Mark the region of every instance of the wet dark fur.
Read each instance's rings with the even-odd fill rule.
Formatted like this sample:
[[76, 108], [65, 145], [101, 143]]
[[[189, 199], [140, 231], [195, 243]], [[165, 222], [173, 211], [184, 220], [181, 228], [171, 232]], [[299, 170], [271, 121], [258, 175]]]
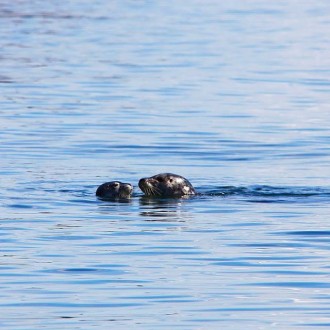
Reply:
[[185, 178], [179, 175], [171, 173], [161, 173], [148, 178], [143, 178], [139, 180], [139, 186], [146, 196], [165, 197], [179, 197], [191, 195], [195, 195], [196, 191], [190, 182]]
[[126, 199], [130, 198], [133, 190], [133, 186], [131, 184], [127, 183], [123, 183], [119, 181], [110, 181], [112, 182], [108, 182], [104, 183], [97, 188], [96, 192], [96, 196], [97, 196], [104, 199]]

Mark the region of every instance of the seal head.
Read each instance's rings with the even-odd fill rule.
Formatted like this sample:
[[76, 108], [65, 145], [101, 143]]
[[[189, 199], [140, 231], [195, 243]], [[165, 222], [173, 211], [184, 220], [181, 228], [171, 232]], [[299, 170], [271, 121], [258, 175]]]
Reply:
[[119, 181], [110, 181], [112, 182], [108, 182], [104, 183], [97, 188], [96, 192], [96, 196], [97, 196], [103, 199], [129, 199], [131, 196], [133, 190], [133, 186], [131, 184], [127, 183], [123, 183]]
[[171, 173], [161, 173], [147, 178], [143, 178], [139, 180], [139, 186], [146, 196], [151, 197], [153, 196], [158, 197], [180, 197], [190, 195], [195, 195], [196, 191], [190, 182], [185, 178], [179, 175]]

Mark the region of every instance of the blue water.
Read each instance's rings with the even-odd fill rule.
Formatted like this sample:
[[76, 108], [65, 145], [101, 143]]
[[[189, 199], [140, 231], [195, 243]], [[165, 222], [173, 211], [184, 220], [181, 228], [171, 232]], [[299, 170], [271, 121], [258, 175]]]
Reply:
[[[329, 100], [330, 84], [329, 1], [216, 1], [212, 0], [172, 1], [22, 1], [1, 1], [0, 8], [0, 174], [1, 180], [0, 209], [0, 328], [17, 330], [54, 329], [190, 329], [311, 329], [330, 327], [330, 119]], [[145, 199], [137, 186], [138, 179], [166, 171], [186, 176], [201, 194], [188, 199]], [[129, 202], [101, 201], [95, 197], [96, 186], [112, 179], [134, 184], [134, 196]]]

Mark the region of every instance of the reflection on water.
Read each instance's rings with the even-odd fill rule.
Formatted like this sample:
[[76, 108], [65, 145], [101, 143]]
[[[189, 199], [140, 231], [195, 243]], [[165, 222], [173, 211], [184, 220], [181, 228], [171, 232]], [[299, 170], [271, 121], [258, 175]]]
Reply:
[[[0, 150], [1, 156], [0, 233], [1, 241], [0, 264], [1, 310], [0, 327], [4, 329], [114, 328], [155, 329], [239, 328], [243, 324], [246, 329], [288, 329], [329, 327], [329, 231], [330, 169], [329, 89], [330, 45], [328, 41], [330, 3], [323, 1], [253, 1], [227, 2], [201, 0], [167, 2], [133, 1], [72, 1], [65, 3], [21, 0], [0, 2], [0, 59]], [[163, 172], [174, 172], [188, 178], [200, 193], [196, 196], [178, 199], [145, 198], [136, 186], [140, 177]], [[131, 200], [99, 200], [94, 196], [97, 185], [112, 180], [131, 182], [136, 188]]]
[[[161, 217], [162, 218], [167, 221], [184, 221], [185, 216], [184, 213], [187, 213], [186, 208], [183, 204], [186, 199], [185, 197], [181, 198], [152, 198], [143, 196], [139, 199], [140, 209], [140, 215], [144, 217], [156, 217], [155, 221], [160, 221]], [[190, 217], [187, 214], [186, 217]]]

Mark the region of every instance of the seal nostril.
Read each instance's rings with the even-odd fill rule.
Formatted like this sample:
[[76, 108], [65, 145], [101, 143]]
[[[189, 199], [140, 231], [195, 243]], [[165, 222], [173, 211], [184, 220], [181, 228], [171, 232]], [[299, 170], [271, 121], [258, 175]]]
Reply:
[[146, 180], [147, 179], [143, 178], [139, 180], [138, 185], [141, 189], [141, 185], [142, 186], [145, 184]]

